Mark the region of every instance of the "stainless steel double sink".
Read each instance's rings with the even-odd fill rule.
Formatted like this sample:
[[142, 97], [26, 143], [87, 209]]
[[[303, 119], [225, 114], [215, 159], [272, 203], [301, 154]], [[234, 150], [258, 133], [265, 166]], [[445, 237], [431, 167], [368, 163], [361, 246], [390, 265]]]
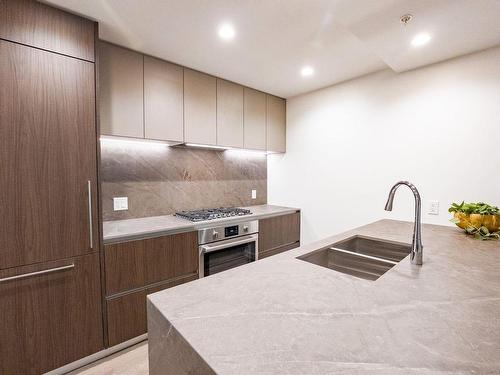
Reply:
[[329, 246], [298, 257], [296, 258], [340, 272], [364, 279], [373, 281], [377, 279], [389, 270], [400, 261], [410, 254], [411, 245], [400, 243], [356, 235], [347, 239], [340, 241]]

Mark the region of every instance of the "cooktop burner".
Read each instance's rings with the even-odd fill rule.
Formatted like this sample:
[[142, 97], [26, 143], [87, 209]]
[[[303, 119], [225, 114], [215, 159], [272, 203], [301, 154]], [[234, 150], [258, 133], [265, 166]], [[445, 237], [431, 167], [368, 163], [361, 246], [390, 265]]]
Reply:
[[241, 216], [248, 215], [252, 213], [249, 209], [235, 208], [222, 208], [207, 209], [188, 211], [182, 211], [174, 214], [176, 216], [195, 222], [235, 216]]

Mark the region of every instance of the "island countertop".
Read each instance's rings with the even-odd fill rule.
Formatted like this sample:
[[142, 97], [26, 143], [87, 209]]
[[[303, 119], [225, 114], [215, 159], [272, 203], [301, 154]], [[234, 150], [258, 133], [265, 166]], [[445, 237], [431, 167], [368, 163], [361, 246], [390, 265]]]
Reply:
[[148, 327], [151, 374], [360, 374], [500, 374], [500, 242], [473, 240], [456, 228], [432, 225], [423, 225], [424, 265], [420, 266], [411, 265], [408, 256], [374, 282], [364, 280], [300, 260], [295, 258], [357, 234], [377, 238], [410, 243], [413, 223], [382, 220], [339, 235], [243, 266], [169, 289], [148, 296]]

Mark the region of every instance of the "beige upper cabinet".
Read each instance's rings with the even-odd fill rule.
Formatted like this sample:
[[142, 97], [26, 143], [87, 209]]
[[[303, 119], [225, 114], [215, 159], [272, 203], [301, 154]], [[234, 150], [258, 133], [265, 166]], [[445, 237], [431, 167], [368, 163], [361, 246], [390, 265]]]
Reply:
[[101, 134], [108, 135], [144, 138], [143, 111], [143, 55], [105, 42], [100, 42], [99, 69], [100, 91], [100, 122]]
[[145, 138], [157, 140], [177, 142], [183, 142], [183, 68], [177, 65], [162, 60], [147, 56], [144, 56], [144, 124]]
[[262, 150], [266, 150], [266, 94], [249, 88], [244, 88], [244, 149]]
[[270, 95], [266, 95], [267, 99], [267, 151], [273, 152], [284, 153], [286, 150], [286, 100]]
[[185, 142], [211, 145], [216, 145], [217, 138], [216, 119], [216, 113], [217, 87], [216, 78], [199, 72], [188, 69], [184, 69], [184, 138]]
[[229, 147], [243, 148], [243, 109], [244, 107], [243, 102], [244, 98], [243, 93], [243, 86], [230, 82], [221, 79], [217, 79], [217, 145]]

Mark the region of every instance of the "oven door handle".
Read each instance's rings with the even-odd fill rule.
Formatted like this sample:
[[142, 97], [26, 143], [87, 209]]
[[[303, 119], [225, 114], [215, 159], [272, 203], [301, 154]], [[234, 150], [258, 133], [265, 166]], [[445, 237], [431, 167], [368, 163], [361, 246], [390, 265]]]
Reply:
[[251, 235], [243, 237], [238, 240], [232, 241], [233, 240], [223, 241], [224, 243], [209, 244], [200, 246], [200, 249], [202, 253], [209, 253], [215, 251], [216, 251], [234, 246], [255, 242], [258, 238], [258, 236], [254, 234], [255, 235]]

